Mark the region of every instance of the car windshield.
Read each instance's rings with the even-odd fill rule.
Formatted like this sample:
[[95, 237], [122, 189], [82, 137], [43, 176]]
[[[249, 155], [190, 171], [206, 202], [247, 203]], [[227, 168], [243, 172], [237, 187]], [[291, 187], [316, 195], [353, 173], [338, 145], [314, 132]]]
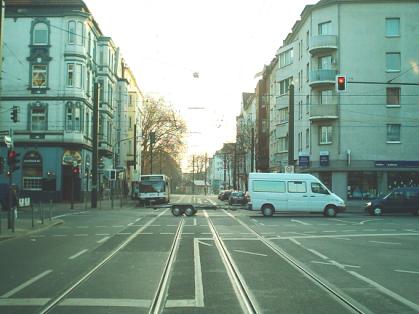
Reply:
[[3, 0], [0, 15], [0, 313], [310, 313], [419, 313], [419, 36], [419, 0], [117, 0]]

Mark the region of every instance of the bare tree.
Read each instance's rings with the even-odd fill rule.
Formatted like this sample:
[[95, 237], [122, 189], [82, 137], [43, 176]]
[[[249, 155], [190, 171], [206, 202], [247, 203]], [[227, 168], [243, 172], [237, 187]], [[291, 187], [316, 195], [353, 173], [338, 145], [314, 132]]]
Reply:
[[178, 115], [172, 107], [165, 103], [164, 99], [156, 99], [146, 96], [142, 110], [142, 166], [141, 164], [142, 173], [150, 173], [151, 153], [153, 151], [153, 169], [158, 170], [158, 158], [154, 156], [163, 155], [168, 155], [179, 163], [180, 157], [185, 150], [185, 137], [187, 129], [185, 121]]

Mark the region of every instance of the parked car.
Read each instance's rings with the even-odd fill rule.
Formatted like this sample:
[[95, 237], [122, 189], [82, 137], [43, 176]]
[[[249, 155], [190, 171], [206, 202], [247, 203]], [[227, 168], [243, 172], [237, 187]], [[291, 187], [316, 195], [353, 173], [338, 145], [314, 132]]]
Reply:
[[419, 206], [419, 187], [405, 187], [403, 188], [397, 188], [393, 190], [388, 194], [384, 197], [372, 200], [366, 203], [364, 210], [371, 215], [381, 215], [384, 213], [411, 213], [418, 216]]
[[240, 191], [233, 191], [230, 195], [228, 200], [229, 204], [229, 205], [238, 204], [242, 205], [247, 204], [247, 199], [245, 193]]
[[223, 201], [228, 200], [230, 195], [232, 191], [230, 190], [223, 190], [225, 191], [221, 191], [218, 196], [218, 199]]

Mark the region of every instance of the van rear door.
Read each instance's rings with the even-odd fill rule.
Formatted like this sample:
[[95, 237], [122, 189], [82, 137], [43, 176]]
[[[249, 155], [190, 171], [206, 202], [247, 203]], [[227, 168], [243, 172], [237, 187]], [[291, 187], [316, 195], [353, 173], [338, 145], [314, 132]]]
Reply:
[[307, 187], [307, 182], [298, 180], [291, 180], [287, 182], [288, 208], [289, 211], [307, 211], [308, 207], [309, 195]]

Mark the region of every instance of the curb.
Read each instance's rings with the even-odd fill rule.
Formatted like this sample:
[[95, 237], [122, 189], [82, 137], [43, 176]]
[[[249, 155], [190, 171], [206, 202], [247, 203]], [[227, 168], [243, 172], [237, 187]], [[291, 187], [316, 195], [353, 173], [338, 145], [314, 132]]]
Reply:
[[60, 225], [64, 223], [64, 221], [60, 219], [54, 219], [51, 223], [45, 224], [42, 226], [35, 229], [29, 228], [31, 229], [20, 229], [23, 230], [27, 230], [25, 231], [21, 231], [18, 235], [17, 233], [8, 235], [0, 235], [0, 244], [14, 239], [18, 239], [27, 236], [35, 234], [48, 229], [55, 226]]

